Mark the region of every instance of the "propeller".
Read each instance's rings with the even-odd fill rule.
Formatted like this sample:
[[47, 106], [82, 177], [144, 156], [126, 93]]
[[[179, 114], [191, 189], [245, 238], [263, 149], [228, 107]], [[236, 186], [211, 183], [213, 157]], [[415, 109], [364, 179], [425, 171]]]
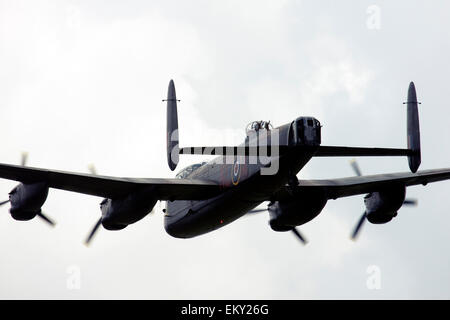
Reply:
[[89, 234], [85, 241], [85, 245], [88, 247], [92, 239], [98, 230], [102, 222], [102, 218], [100, 218], [94, 226], [90, 233]]
[[[366, 212], [364, 212], [360, 218], [352, 233], [351, 238], [352, 240], [356, 240], [359, 233], [366, 220]], [[356, 160], [354, 159], [353, 158], [350, 162], [350, 164], [352, 168], [356, 175], [357, 176], [362, 176], [362, 173], [358, 164]]]
[[250, 211], [246, 213], [249, 214], [253, 214], [263, 212], [268, 210], [266, 209], [252, 209], [254, 210], [250, 210]]
[[44, 213], [40, 212], [36, 215], [39, 217], [44, 221], [48, 223], [50, 226], [54, 227], [56, 224], [53, 220], [46, 216]]
[[28, 157], [28, 153], [26, 152], [22, 152], [21, 157], [21, 166], [26, 166], [27, 161]]
[[[84, 243], [88, 247], [92, 239], [97, 232], [102, 222], [102, 217], [100, 217], [92, 229], [88, 236], [84, 242]], [[90, 163], [87, 167], [89, 171], [92, 175], [96, 175], [98, 174], [95, 166], [93, 163]]]
[[[51, 219], [43, 213], [41, 211], [36, 215], [38, 216], [44, 221], [48, 223], [49, 225], [54, 226], [57, 224]], [[20, 162], [21, 166], [26, 166], [26, 165], [28, 158], [28, 152], [22, 152], [21, 154], [21, 158]], [[0, 202], [0, 206], [2, 206], [10, 202], [9, 198], [8, 200], [7, 200]]]
[[[306, 245], [308, 241], [306, 239], [297, 228], [293, 227], [291, 230], [294, 234], [302, 243], [302, 244]], [[268, 211], [267, 207], [266, 209], [255, 209], [248, 211], [247, 215], [248, 214], [254, 214], [266, 211]]]
[[97, 171], [95, 165], [92, 163], [88, 165], [88, 169], [91, 174], [96, 175], [97, 175]]
[[357, 176], [362, 176], [362, 174], [358, 164], [356, 160], [354, 159], [353, 158], [350, 162], [350, 164], [354, 171]]
[[364, 212], [354, 229], [353, 234], [352, 232], [351, 238], [352, 240], [356, 240], [359, 233], [363, 225], [366, 220], [366, 212]]
[[292, 231], [295, 235], [302, 243], [302, 244], [306, 245], [308, 241], [306, 239], [300, 232], [297, 228], [293, 228]]
[[405, 199], [403, 203], [403, 205], [416, 206], [417, 206], [418, 202], [417, 199]]
[[[366, 220], [366, 216], [367, 214], [368, 213], [364, 212], [354, 229], [353, 234], [352, 232], [351, 239], [355, 241], [363, 225]], [[350, 164], [356, 175], [357, 176], [362, 176], [362, 173], [358, 164], [356, 160], [352, 159], [350, 162]], [[405, 199], [403, 203], [403, 205], [414, 206], [416, 206], [418, 202], [417, 199]]]

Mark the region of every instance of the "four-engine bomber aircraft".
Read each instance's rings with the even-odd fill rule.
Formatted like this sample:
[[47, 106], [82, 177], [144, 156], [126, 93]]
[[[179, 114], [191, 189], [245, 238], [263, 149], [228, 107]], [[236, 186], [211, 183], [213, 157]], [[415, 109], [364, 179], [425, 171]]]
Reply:
[[[9, 194], [9, 200], [2, 202], [11, 204], [10, 213], [15, 220], [30, 220], [37, 216], [51, 222], [41, 211], [50, 187], [106, 198], [100, 203], [101, 217], [88, 238], [88, 243], [100, 225], [109, 230], [119, 230], [138, 221], [151, 212], [157, 201], [166, 201], [164, 221], [167, 234], [179, 238], [190, 238], [215, 230], [228, 224], [248, 213], [264, 201], [270, 201], [267, 209], [270, 215], [269, 225], [275, 231], [293, 231], [301, 241], [306, 242], [296, 227], [312, 220], [322, 211], [328, 200], [362, 194], [366, 194], [364, 201], [366, 209], [353, 233], [355, 238], [364, 220], [378, 224], [389, 222], [405, 202], [406, 187], [450, 179], [450, 168], [421, 171], [417, 172], [421, 161], [419, 124], [416, 91], [412, 81], [409, 86], [406, 105], [407, 111], [407, 149], [369, 148], [333, 146], [321, 146], [321, 125], [317, 119], [310, 117], [300, 117], [275, 129], [269, 122], [255, 121], [248, 126], [246, 139], [240, 146], [179, 148], [178, 134], [177, 101], [174, 84], [171, 79], [168, 87], [167, 106], [167, 156], [170, 169], [176, 169], [180, 154], [213, 154], [218, 156], [211, 161], [192, 165], [184, 169], [173, 179], [135, 178], [124, 178], [33, 168], [22, 165], [0, 164], [0, 177], [21, 182]], [[363, 176], [359, 174], [353, 177], [324, 180], [298, 180], [296, 174], [314, 157], [332, 157], [337, 156], [407, 156], [411, 172]], [[277, 168], [268, 174], [269, 168]]]

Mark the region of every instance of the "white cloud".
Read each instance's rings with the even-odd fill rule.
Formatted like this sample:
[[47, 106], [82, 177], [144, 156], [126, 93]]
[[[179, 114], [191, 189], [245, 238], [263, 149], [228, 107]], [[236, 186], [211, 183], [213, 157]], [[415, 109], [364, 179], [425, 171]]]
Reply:
[[[372, 47], [365, 26], [365, 8], [341, 6], [330, 11], [306, 2], [200, 2], [185, 4], [178, 2], [112, 4], [107, 8], [96, 2], [22, 2], [2, 1], [0, 13], [0, 117], [4, 119], [0, 132], [3, 138], [1, 162], [17, 163], [22, 149], [30, 152], [29, 165], [87, 172], [87, 164], [94, 161], [100, 173], [121, 176], [172, 176], [165, 163], [165, 106], [161, 101], [166, 93], [168, 80], [174, 77], [178, 94], [181, 143], [185, 145], [238, 143], [246, 123], [255, 119], [268, 119], [279, 125], [301, 115], [315, 115], [324, 125], [323, 140], [347, 144], [397, 145], [398, 137], [404, 138], [403, 121], [391, 105], [404, 97], [410, 76], [421, 79], [420, 92], [431, 107], [421, 110], [425, 166], [445, 165], [447, 152], [429, 149], [436, 144], [436, 136], [446, 137], [446, 112], [441, 102], [446, 71], [447, 41], [441, 38], [442, 52], [432, 60], [441, 62], [442, 71], [418, 69], [414, 75], [404, 62], [424, 59], [426, 49], [412, 52], [408, 58], [396, 45], [396, 31], [371, 36]], [[53, 190], [43, 209], [59, 223], [53, 231], [38, 220], [27, 223], [13, 222], [3, 207], [0, 216], [0, 255], [4, 258], [0, 270], [0, 298], [356, 298], [449, 297], [444, 266], [449, 263], [445, 244], [432, 250], [437, 243], [447, 243], [446, 219], [440, 204], [448, 188], [444, 183], [424, 191], [419, 188], [407, 192], [420, 197], [419, 208], [409, 211], [402, 209], [396, 221], [384, 226], [366, 225], [358, 242], [353, 244], [348, 238], [351, 229], [364, 208], [361, 197], [331, 201], [317, 219], [300, 228], [310, 242], [306, 247], [301, 246], [290, 233], [274, 233], [267, 224], [267, 215], [244, 219], [215, 232], [190, 240], [172, 239], [164, 231], [160, 212], [119, 232], [100, 231], [90, 249], [83, 248], [81, 242], [100, 214], [97, 198]], [[312, 161], [299, 175], [304, 178], [352, 175], [346, 159], [322, 159]], [[405, 161], [362, 159], [361, 164], [366, 173], [406, 168]], [[379, 264], [383, 275], [383, 289], [375, 294], [365, 287], [367, 265]], [[66, 268], [71, 265], [80, 265], [82, 283], [79, 292], [66, 289]], [[383, 7], [383, 32], [390, 24], [389, 9], [401, 15], [401, 8]], [[15, 183], [1, 181], [0, 193], [6, 195]], [[182, 157], [181, 167], [200, 157]], [[380, 56], [379, 48], [392, 48], [392, 54]], [[449, 22], [439, 22], [443, 31]]]

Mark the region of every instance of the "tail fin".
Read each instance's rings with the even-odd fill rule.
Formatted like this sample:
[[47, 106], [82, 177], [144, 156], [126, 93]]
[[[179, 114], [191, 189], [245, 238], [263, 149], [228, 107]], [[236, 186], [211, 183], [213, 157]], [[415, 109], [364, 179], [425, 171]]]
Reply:
[[177, 104], [176, 93], [174, 84], [173, 80], [170, 80], [168, 88], [167, 103], [167, 141], [167, 156], [169, 168], [173, 171], [176, 167], [179, 161], [179, 138], [178, 127]]
[[413, 173], [417, 171], [420, 165], [421, 161], [420, 134], [419, 123], [418, 108], [418, 104], [421, 104], [417, 100], [416, 91], [414, 83], [410, 82], [408, 93], [407, 102], [404, 103], [407, 104], [407, 143], [408, 149], [412, 151], [412, 154], [408, 156], [408, 160], [410, 169]]

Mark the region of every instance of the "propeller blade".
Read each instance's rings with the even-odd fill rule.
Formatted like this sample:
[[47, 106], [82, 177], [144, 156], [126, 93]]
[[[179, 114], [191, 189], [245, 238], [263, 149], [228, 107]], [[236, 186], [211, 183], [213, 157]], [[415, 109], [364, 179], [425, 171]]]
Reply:
[[267, 211], [267, 209], [254, 209], [249, 211], [248, 210], [247, 214], [252, 214], [262, 212]]
[[300, 232], [297, 228], [293, 228], [292, 230], [295, 235], [304, 245], [307, 244], [307, 240], [302, 236]]
[[28, 153], [26, 152], [22, 152], [21, 157], [21, 166], [25, 166], [27, 162], [28, 157]]
[[100, 218], [97, 222], [94, 227], [90, 233], [88, 237], [85, 241], [85, 245], [87, 246], [91, 243], [90, 242], [100, 226], [102, 221], [102, 218]]
[[11, 201], [9, 200], [4, 201], [0, 202], [0, 206], [1, 206], [8, 203], [9, 202]]
[[96, 175], [97, 175], [97, 171], [95, 165], [91, 163], [91, 164], [88, 165], [88, 169], [91, 174]]
[[417, 199], [405, 199], [403, 203], [403, 205], [417, 206], [417, 202], [418, 203]]
[[46, 215], [41, 212], [36, 215], [38, 216], [42, 219], [48, 223], [53, 227], [54, 227], [56, 223], [52, 220], [46, 216]]
[[354, 171], [357, 176], [362, 176], [362, 174], [358, 164], [356, 160], [354, 159], [350, 161], [350, 163]]
[[364, 212], [354, 230], [351, 237], [353, 239], [351, 240], [356, 240], [357, 237], [366, 219], [366, 212]]

